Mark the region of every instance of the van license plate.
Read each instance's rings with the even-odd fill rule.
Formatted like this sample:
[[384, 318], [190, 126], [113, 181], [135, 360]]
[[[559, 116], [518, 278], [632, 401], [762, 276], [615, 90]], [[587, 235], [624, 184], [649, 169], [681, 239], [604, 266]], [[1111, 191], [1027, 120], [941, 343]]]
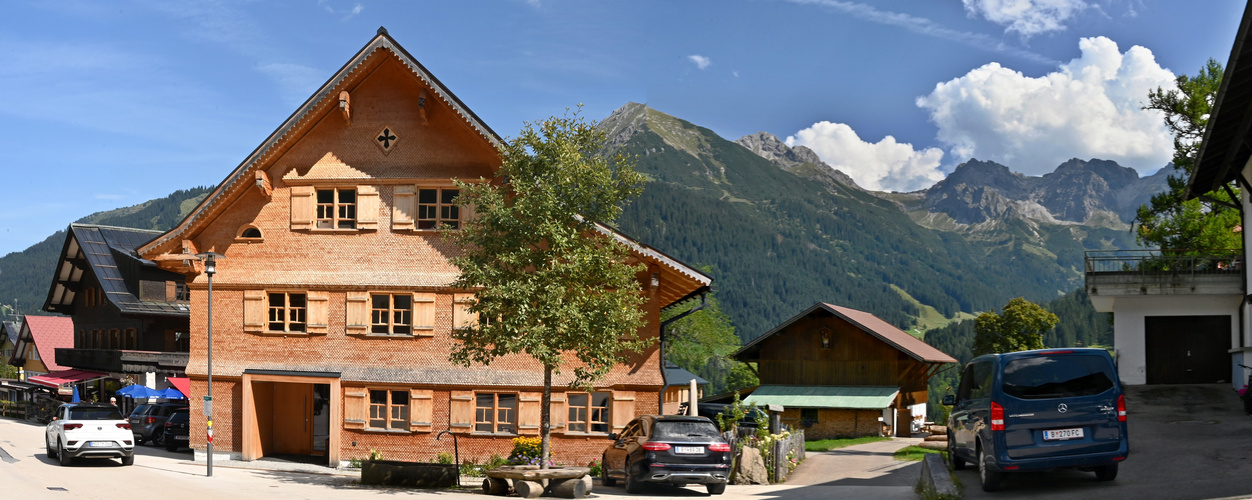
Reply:
[[700, 454], [704, 452], [703, 447], [676, 446], [673, 451], [677, 454]]
[[1083, 428], [1073, 428], [1071, 429], [1066, 429], [1048, 430], [1044, 431], [1044, 440], [1059, 440], [1078, 439], [1084, 437]]

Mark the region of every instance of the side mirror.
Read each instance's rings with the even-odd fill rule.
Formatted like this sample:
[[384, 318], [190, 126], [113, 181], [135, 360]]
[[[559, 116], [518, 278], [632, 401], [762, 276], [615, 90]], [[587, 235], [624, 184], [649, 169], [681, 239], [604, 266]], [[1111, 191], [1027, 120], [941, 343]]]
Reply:
[[941, 403], [946, 406], [953, 406], [955, 403], [955, 396], [950, 394], [943, 396]]
[[608, 436], [609, 439], [613, 441], [616, 441], [618, 438], [619, 437], [617, 433], [610, 433]]

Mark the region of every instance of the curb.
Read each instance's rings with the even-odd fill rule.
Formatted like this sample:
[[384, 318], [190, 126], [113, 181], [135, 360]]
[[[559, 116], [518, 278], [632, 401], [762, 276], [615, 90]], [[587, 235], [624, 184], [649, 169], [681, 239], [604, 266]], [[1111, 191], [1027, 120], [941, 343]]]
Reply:
[[937, 454], [926, 454], [923, 459], [921, 478], [924, 488], [934, 492], [941, 498], [960, 498], [960, 493], [941, 455]]

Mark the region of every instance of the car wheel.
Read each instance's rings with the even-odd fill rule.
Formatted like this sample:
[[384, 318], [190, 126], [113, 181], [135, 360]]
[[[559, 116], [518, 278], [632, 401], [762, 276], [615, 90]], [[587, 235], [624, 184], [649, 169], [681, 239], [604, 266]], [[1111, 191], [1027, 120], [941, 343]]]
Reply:
[[153, 446], [160, 447], [165, 446], [165, 442], [163, 434], [159, 433], [154, 435], [152, 441]]
[[726, 483], [711, 483], [706, 485], [707, 490], [710, 495], [719, 495], [723, 494], [726, 488]]
[[628, 462], [624, 470], [625, 480], [624, 488], [627, 493], [636, 494], [642, 492], [642, 486], [641, 482], [634, 478], [634, 475], [630, 471], [629, 463]]
[[1096, 476], [1099, 481], [1111, 481], [1115, 479], [1118, 473], [1118, 464], [1112, 464], [1110, 465], [1100, 466], [1095, 469]]
[[991, 469], [988, 463], [990, 459], [986, 456], [981, 447], [978, 448], [979, 476], [982, 489], [986, 492], [993, 492], [999, 490], [1001, 486], [1002, 477], [1002, 473]]
[[67, 453], [62, 444], [58, 440], [58, 449], [57, 453], [60, 466], [70, 466], [72, 463], [72, 459], [68, 453]]
[[165, 449], [170, 452], [174, 452], [178, 451], [179, 447], [176, 441], [171, 440], [165, 442]]
[[134, 461], [134, 454], [130, 455], [126, 455], [121, 458], [121, 464], [124, 466], [129, 466], [133, 465]]
[[958, 456], [956, 452], [955, 441], [950, 432], [948, 438], [947, 450], [949, 459], [952, 465], [954, 470], [964, 470], [966, 467], [966, 462]]
[[612, 478], [609, 473], [609, 469], [607, 465], [606, 457], [602, 456], [601, 465], [602, 470], [601, 475], [602, 484], [605, 486], [616, 486], [616, 479]]
[[136, 436], [135, 439], [135, 445], [137, 446], [144, 445], [148, 440], [143, 438], [140, 436]]

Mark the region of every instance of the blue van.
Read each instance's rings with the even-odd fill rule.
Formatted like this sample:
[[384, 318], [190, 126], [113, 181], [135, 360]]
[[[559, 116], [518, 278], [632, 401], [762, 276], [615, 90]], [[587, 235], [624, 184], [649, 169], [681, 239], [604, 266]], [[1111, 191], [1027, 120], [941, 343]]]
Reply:
[[948, 421], [948, 453], [954, 469], [964, 469], [966, 462], [977, 464], [983, 491], [997, 491], [1006, 472], [1072, 468], [1095, 472], [1098, 480], [1110, 481], [1116, 478], [1119, 463], [1127, 458], [1129, 452], [1124, 394], [1112, 359], [1106, 350], [1087, 348], [1037, 350], [979, 356], [963, 367], [956, 396], [946, 395], [942, 403], [952, 406]]

